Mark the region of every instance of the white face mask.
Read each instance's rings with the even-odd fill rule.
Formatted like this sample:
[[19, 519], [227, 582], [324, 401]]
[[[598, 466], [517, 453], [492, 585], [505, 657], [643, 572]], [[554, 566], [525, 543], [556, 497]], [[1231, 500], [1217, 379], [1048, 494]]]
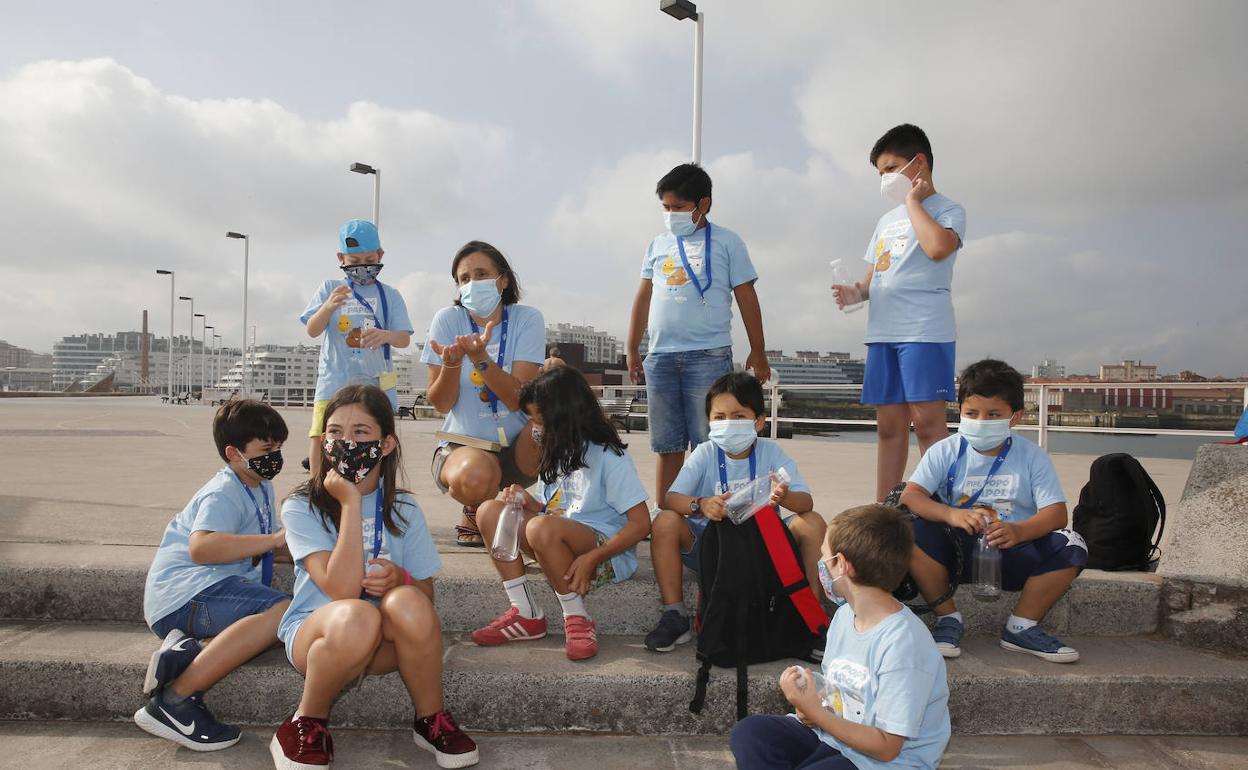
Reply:
[[683, 237], [691, 235], [696, 229], [696, 223], [694, 219], [696, 211], [671, 211], [665, 212], [664, 218], [667, 229], [674, 235]]
[[979, 420], [963, 417], [959, 421], [958, 432], [968, 443], [974, 449], [981, 452], [993, 449], [1004, 443], [1011, 435], [1010, 419], [992, 420]]
[[912, 180], [902, 173], [910, 164], [914, 162], [914, 157], [897, 172], [888, 172], [881, 175], [881, 195], [899, 204], [904, 202], [912, 186]]

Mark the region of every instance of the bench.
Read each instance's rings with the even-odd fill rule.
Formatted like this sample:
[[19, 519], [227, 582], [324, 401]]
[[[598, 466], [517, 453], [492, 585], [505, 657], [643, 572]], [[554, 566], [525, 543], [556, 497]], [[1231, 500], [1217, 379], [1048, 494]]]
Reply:
[[173, 398], [173, 403], [178, 404], [188, 404], [192, 394], [188, 391], [187, 391], [176, 394]]
[[609, 421], [631, 434], [631, 422], [632, 408], [636, 402], [636, 398], [630, 397], [622, 398], [600, 398], [600, 404]]
[[395, 414], [399, 418], [408, 417], [414, 420], [417, 418], [417, 409], [430, 409], [427, 398], [424, 394], [415, 394], [411, 395], [398, 395], [398, 407]]

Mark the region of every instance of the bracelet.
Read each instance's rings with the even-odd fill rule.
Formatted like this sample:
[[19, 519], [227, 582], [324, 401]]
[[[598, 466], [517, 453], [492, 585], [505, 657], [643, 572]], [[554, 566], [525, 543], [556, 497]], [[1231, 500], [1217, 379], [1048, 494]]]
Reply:
[[409, 572], [405, 569], [401, 568], [403, 572], [404, 576], [404, 585], [409, 586], [413, 583], [412, 578]]
[[462, 362], [453, 366], [445, 364], [441, 364], [442, 368], [449, 369], [458, 369], [462, 367]]

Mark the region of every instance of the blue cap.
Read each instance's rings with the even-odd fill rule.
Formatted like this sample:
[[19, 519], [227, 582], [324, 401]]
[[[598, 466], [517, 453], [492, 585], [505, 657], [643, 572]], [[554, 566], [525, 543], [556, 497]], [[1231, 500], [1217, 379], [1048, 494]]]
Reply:
[[[339, 252], [345, 254], [354, 254], [371, 252], [380, 250], [381, 246], [377, 228], [372, 222], [360, 219], [356, 219], [346, 222], [339, 230]], [[357, 245], [348, 245], [348, 239], [353, 239]]]

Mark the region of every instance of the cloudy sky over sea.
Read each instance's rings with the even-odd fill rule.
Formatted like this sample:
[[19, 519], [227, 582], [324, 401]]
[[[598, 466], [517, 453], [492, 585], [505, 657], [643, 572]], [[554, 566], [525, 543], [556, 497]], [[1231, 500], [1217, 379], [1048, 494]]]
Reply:
[[[336, 276], [336, 229], [344, 219], [371, 215], [371, 180], [347, 171], [354, 160], [383, 169], [381, 225], [387, 281], [401, 288], [418, 331], [454, 296], [449, 259], [467, 239], [490, 240], [513, 260], [529, 302], [555, 321], [587, 323], [623, 336], [645, 246], [663, 227], [653, 183], [689, 153], [693, 25], [659, 13], [657, 0], [383, 2], [50, 3], [2, 0], [6, 34], [0, 53], [0, 205], [7, 300], [0, 309], [0, 339], [44, 352], [64, 334], [137, 329], [145, 307], [160, 334], [168, 329], [168, 281], [155, 268], [176, 269], [178, 287], [234, 345], [240, 337], [242, 247], [223, 235], [232, 229], [252, 235], [250, 312], [261, 343], [307, 341], [296, 318], [321, 280]], [[1053, 356], [1077, 373], [1123, 357], [1210, 374], [1248, 374], [1248, 264], [1237, 234], [1248, 212], [1248, 105], [1243, 96], [1248, 4], [1237, 2], [889, 2], [701, 0], [706, 19], [704, 162], [715, 182], [713, 219], [741, 233], [754, 257], [769, 348], [864, 351], [865, 314], [837, 313], [828, 291], [830, 258], [860, 259], [885, 202], [866, 156], [876, 137], [900, 121], [922, 125], [934, 144], [936, 188], [967, 208], [968, 235], [954, 274], [959, 364], [992, 353], [1024, 368]], [[737, 358], [747, 351], [738, 323]]]

